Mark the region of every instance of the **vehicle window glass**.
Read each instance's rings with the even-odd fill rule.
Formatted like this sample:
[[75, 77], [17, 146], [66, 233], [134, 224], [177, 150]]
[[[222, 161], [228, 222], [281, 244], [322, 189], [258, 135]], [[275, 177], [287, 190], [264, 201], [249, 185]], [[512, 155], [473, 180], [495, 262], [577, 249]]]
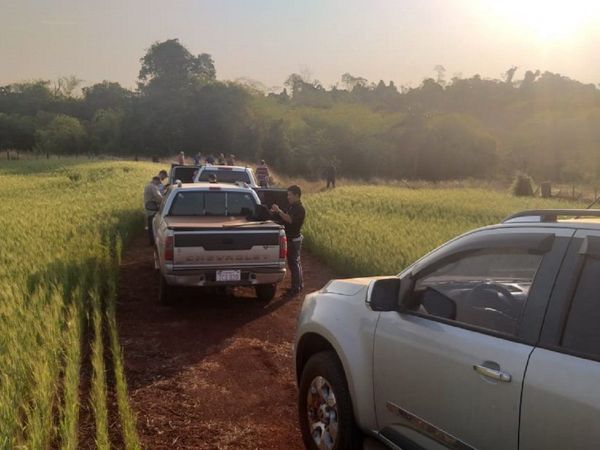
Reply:
[[252, 195], [246, 192], [178, 192], [175, 196], [168, 216], [249, 216], [256, 214], [256, 203]]
[[194, 216], [205, 215], [204, 210], [204, 202], [205, 192], [178, 192], [175, 196], [169, 212], [169, 216]]
[[228, 193], [227, 199], [227, 203], [228, 215], [247, 216], [255, 214], [256, 206], [255, 200], [251, 194], [247, 193], [239, 192], [241, 193]]
[[195, 167], [176, 167], [174, 169], [173, 180], [179, 180], [183, 183], [192, 183], [196, 172], [198, 169]]
[[218, 182], [229, 183], [234, 183], [239, 181], [244, 182], [250, 184], [250, 179], [248, 174], [244, 171], [218, 170], [203, 170], [199, 176], [198, 181], [204, 182], [209, 181], [209, 174], [215, 174]]
[[205, 201], [204, 214], [208, 216], [226, 216], [226, 193], [222, 192], [207, 192], [204, 197]]
[[529, 254], [526, 250], [481, 250], [460, 255], [449, 259], [434, 271], [416, 281], [413, 297], [417, 310], [422, 313], [439, 317], [509, 335], [517, 335], [519, 322], [532, 284], [542, 259], [542, 255]]
[[596, 357], [600, 357], [600, 297], [598, 293], [598, 276], [600, 273], [600, 260], [588, 257], [586, 261], [578, 283], [572, 303], [562, 340], [562, 346], [570, 350]]

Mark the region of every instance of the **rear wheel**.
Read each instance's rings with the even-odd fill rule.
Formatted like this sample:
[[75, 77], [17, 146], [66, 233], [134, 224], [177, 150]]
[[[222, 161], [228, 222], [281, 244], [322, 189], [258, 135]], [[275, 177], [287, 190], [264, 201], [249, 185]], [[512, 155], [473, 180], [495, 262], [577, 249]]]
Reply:
[[343, 369], [335, 353], [328, 351], [315, 354], [307, 362], [302, 372], [299, 385], [299, 400], [298, 405], [300, 426], [304, 443], [307, 449], [357, 450], [362, 448], [362, 436], [355, 424], [352, 408], [352, 404]]
[[276, 291], [276, 284], [267, 284], [265, 285], [256, 285], [255, 289], [258, 300], [265, 303], [270, 301], [274, 298]]
[[165, 305], [172, 305], [174, 301], [175, 294], [174, 290], [176, 289], [174, 287], [167, 284], [165, 277], [161, 275], [160, 277], [159, 294], [159, 300], [160, 304]]

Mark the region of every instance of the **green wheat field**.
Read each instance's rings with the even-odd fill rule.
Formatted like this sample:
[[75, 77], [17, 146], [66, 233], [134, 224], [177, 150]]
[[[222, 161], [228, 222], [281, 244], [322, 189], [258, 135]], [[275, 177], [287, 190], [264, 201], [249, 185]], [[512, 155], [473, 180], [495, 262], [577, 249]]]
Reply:
[[342, 187], [309, 195], [304, 201], [307, 211], [304, 233], [308, 249], [321, 260], [327, 262], [339, 275], [354, 276], [388, 275], [397, 273], [414, 261], [448, 240], [471, 229], [497, 223], [513, 212], [526, 209], [559, 207], [570, 208], [582, 206], [555, 200], [543, 200], [539, 198], [518, 198], [502, 192], [480, 189], [411, 189], [388, 186], [373, 186], [358, 185]]
[[[95, 440], [98, 448], [110, 448], [107, 407], [106, 361], [112, 361], [118, 407], [123, 443], [126, 448], [139, 448], [134, 415], [129, 407], [121, 354], [115, 319], [115, 303], [118, 265], [122, 244], [144, 228], [141, 194], [144, 184], [157, 169], [153, 164], [113, 162], [90, 162], [66, 159], [45, 161], [0, 162], [0, 408], [0, 448], [20, 448], [39, 449], [59, 447], [65, 449], [78, 449], [78, 428], [81, 405], [88, 404], [93, 412], [95, 424]], [[83, 357], [89, 353], [92, 378], [87, 398], [79, 398]]]
[[[109, 432], [107, 398], [107, 376], [114, 381], [123, 448], [140, 448], [135, 416], [129, 405], [122, 355], [116, 325], [115, 306], [121, 250], [133, 235], [143, 232], [144, 222], [141, 197], [144, 186], [161, 165], [132, 162], [97, 162], [73, 159], [55, 159], [47, 161], [8, 161], [0, 163], [0, 394], [0, 448], [61, 449], [78, 449], [78, 430], [83, 404], [93, 412], [96, 447], [104, 449], [116, 444]], [[497, 222], [509, 213], [523, 208], [560, 206], [564, 204], [536, 199], [517, 199], [503, 193], [476, 189], [406, 189], [391, 187], [357, 185], [306, 195], [307, 217], [304, 232], [309, 250], [341, 275], [354, 276], [397, 273], [409, 263], [445, 241], [469, 229]], [[86, 365], [91, 376], [89, 389], [82, 389], [82, 374]]]

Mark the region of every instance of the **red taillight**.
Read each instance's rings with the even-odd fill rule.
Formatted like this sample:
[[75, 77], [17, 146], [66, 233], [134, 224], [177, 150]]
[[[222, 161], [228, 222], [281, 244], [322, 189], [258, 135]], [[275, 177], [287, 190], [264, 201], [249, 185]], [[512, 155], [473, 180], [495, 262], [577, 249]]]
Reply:
[[165, 246], [164, 253], [165, 261], [168, 262], [173, 262], [174, 256], [174, 237], [172, 236], [167, 236], [165, 239]]
[[285, 235], [280, 235], [279, 238], [279, 258], [284, 260], [287, 256], [287, 239]]

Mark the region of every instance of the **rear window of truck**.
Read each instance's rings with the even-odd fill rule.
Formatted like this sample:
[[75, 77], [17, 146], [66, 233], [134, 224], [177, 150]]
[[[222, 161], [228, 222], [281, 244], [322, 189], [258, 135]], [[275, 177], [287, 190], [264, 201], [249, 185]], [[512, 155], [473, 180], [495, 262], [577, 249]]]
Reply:
[[195, 174], [200, 168], [193, 166], [189, 166], [187, 167], [175, 167], [172, 169], [171, 178], [172, 182], [179, 179], [183, 183], [192, 183], [194, 179]]
[[168, 215], [171, 216], [242, 216], [246, 217], [255, 214], [257, 205], [253, 197], [250, 193], [240, 192], [208, 192], [196, 191], [194, 192], [178, 192], [175, 196]]
[[217, 182], [228, 183], [235, 183], [239, 181], [251, 184], [250, 177], [246, 171], [220, 170], [209, 170], [203, 170], [200, 174], [198, 181], [209, 181], [209, 175], [214, 174], [217, 178]]

